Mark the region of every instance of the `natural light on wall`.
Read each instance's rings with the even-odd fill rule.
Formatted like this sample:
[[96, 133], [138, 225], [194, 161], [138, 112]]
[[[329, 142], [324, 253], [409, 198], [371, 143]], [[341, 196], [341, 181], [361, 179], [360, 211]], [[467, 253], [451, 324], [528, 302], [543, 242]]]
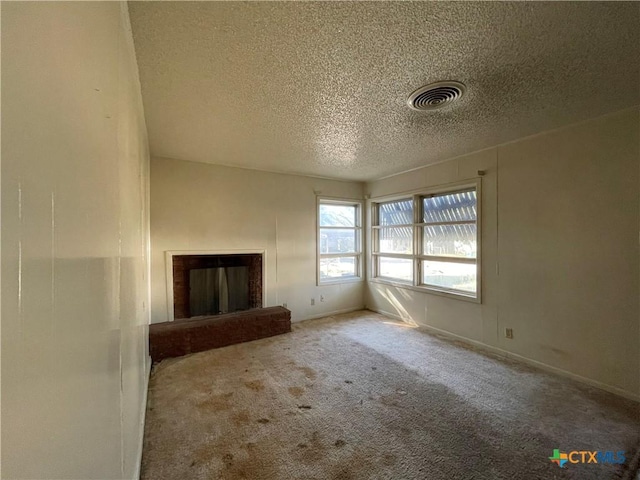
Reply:
[[406, 197], [374, 202], [372, 210], [372, 278], [376, 281], [479, 300], [480, 295], [479, 276], [479, 181], [472, 184], [452, 186], [445, 189], [427, 190]]

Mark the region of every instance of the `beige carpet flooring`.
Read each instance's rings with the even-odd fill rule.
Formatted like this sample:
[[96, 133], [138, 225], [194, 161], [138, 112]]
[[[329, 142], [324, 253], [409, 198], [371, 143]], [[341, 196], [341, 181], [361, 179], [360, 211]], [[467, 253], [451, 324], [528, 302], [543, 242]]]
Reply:
[[603, 479], [636, 478], [629, 465], [593, 464], [570, 464], [560, 468], [548, 460], [554, 450], [623, 450], [629, 458], [637, 449], [640, 438], [639, 404], [513, 361], [501, 359], [367, 311], [296, 324], [290, 334], [163, 361], [153, 369], [150, 382], [141, 477], [145, 480], [236, 479], [388, 479], [398, 480], [507, 479]]

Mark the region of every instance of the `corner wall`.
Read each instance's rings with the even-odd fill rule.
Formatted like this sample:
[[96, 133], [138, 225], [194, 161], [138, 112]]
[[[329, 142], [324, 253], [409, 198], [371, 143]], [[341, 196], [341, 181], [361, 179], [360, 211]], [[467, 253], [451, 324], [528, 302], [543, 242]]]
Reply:
[[106, 479], [137, 478], [141, 448], [147, 377], [148, 341], [148, 147], [136, 64], [126, 2], [2, 2], [2, 442], [1, 477], [15, 479]]
[[[177, 250], [195, 251], [266, 250], [265, 274], [266, 306], [286, 304], [292, 312], [292, 320], [297, 321], [362, 308], [363, 304], [364, 282], [316, 286], [316, 191], [321, 191], [321, 195], [362, 200], [362, 184], [242, 169], [162, 158], [153, 158], [151, 166], [151, 231], [152, 261], [151, 265], [152, 323], [165, 322], [168, 318], [165, 252]], [[315, 305], [311, 306], [310, 297], [316, 297]], [[320, 295], [324, 295], [325, 301], [320, 302]]]
[[[393, 314], [583, 378], [592, 383], [629, 397], [640, 398], [640, 315], [638, 299], [640, 258], [638, 240], [640, 220], [639, 212], [640, 118], [638, 107], [468, 155], [435, 165], [367, 184], [365, 192], [373, 198], [476, 177], [478, 169], [487, 171], [482, 180], [482, 275], [483, 301], [481, 305], [430, 294], [369, 282], [365, 304], [371, 309]], [[513, 328], [514, 340], [504, 338], [505, 327]]]

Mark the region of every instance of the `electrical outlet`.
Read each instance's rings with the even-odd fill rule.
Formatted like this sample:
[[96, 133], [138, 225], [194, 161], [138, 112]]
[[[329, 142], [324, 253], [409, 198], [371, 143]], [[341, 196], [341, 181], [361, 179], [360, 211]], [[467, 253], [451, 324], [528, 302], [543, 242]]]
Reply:
[[286, 302], [281, 305], [285, 308], [287, 308], [287, 303]]
[[325, 301], [325, 299], [324, 295], [321, 295], [320, 297], [320, 301], [323, 302]]
[[505, 328], [505, 337], [508, 339], [513, 339], [513, 329], [511, 328]]
[[314, 306], [315, 304], [315, 298], [311, 298], [310, 302], [311, 306]]

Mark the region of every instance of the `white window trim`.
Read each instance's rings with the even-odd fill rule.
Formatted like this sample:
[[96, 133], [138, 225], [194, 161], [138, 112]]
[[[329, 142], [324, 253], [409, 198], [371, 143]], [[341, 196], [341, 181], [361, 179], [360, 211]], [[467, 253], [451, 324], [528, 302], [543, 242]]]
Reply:
[[[369, 202], [368, 207], [369, 218], [368, 225], [368, 267], [367, 281], [425, 293], [433, 294], [479, 304], [482, 303], [482, 217], [482, 200], [481, 179], [477, 178], [466, 181], [441, 185], [390, 195], [372, 198]], [[413, 254], [381, 254], [374, 252], [375, 242], [375, 227], [377, 211], [377, 204], [397, 200], [412, 199], [414, 207], [414, 222], [412, 226], [422, 223], [418, 217], [420, 212], [419, 208], [419, 197], [427, 195], [453, 193], [467, 188], [476, 188], [477, 207], [476, 232], [477, 251], [476, 255], [477, 283], [476, 294], [467, 294], [461, 291], [420, 284], [421, 275], [420, 274], [422, 255], [418, 253], [420, 246], [419, 242], [420, 236], [417, 228], [414, 229], [413, 246]], [[412, 259], [414, 263], [414, 269], [413, 280], [407, 282], [377, 276], [376, 256], [385, 256]], [[450, 261], [457, 261], [453, 257]]]
[[[364, 242], [363, 215], [364, 205], [362, 200], [322, 196], [316, 196], [316, 285], [321, 286], [332, 285], [346, 283], [362, 282], [365, 278], [364, 271], [363, 248]], [[328, 204], [356, 206], [356, 252], [344, 254], [321, 254], [320, 249], [321, 244], [320, 233], [320, 204]], [[321, 258], [332, 257], [356, 257], [356, 275], [348, 277], [341, 277], [333, 279], [321, 279], [320, 270], [320, 264]]]

